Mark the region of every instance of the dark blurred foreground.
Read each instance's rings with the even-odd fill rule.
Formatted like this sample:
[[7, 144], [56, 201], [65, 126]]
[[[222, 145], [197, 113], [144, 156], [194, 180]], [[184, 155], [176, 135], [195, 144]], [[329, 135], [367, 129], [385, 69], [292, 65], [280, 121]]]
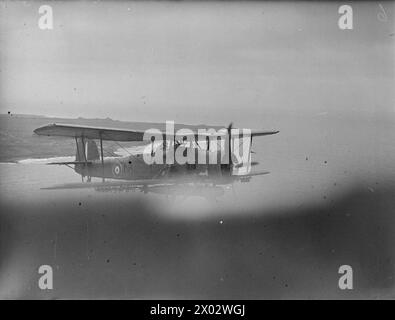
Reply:
[[[29, 203], [23, 202], [1, 203], [0, 228], [0, 293], [2, 298], [42, 298], [46, 299], [67, 298], [204, 298], [211, 299], [232, 298], [394, 298], [395, 242], [395, 188], [378, 188], [374, 192], [356, 187], [327, 207], [296, 208], [292, 210], [252, 212], [247, 208], [242, 212], [224, 212], [225, 220], [218, 220], [218, 214], [202, 219], [169, 219], [143, 195], [120, 197], [124, 200], [111, 201], [111, 196], [78, 198], [72, 196], [56, 200], [50, 199]], [[37, 285], [38, 277], [37, 268], [44, 263], [54, 268], [54, 290], [42, 292]], [[354, 272], [354, 290], [342, 291], [338, 288], [338, 267], [343, 264], [352, 265]]]

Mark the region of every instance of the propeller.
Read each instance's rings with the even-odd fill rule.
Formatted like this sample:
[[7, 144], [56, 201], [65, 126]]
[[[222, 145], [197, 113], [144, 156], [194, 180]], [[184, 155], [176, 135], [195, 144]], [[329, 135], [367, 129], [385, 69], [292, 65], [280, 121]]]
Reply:
[[155, 154], [154, 149], [154, 144], [155, 138], [153, 135], [151, 138], [151, 156], [152, 158]]
[[228, 152], [229, 150], [228, 156], [229, 162], [228, 167], [230, 171], [230, 169], [232, 164], [231, 149], [231, 131], [233, 127], [233, 122], [232, 122], [228, 125], [227, 129], [228, 135]]
[[[232, 142], [232, 136], [233, 122], [232, 122], [228, 125], [227, 129], [228, 135], [229, 140], [228, 141], [229, 147], [228, 145], [229, 151], [229, 155], [228, 153], [229, 159], [229, 161], [228, 168], [230, 172], [231, 167], [238, 168], [242, 167], [245, 164], [241, 163], [234, 163], [233, 159], [232, 158], [231, 146]], [[251, 162], [250, 164], [251, 166], [255, 166], [259, 164], [258, 162]], [[251, 150], [249, 151], [254, 154], [255, 154], [255, 151]], [[251, 148], [252, 146], [252, 136], [251, 138]]]

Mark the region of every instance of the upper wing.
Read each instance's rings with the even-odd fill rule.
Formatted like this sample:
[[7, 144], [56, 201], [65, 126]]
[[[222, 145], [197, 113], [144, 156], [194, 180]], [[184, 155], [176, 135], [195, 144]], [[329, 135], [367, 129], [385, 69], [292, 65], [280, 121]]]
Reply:
[[[149, 133], [144, 137], [145, 132], [150, 130], [140, 130], [122, 129], [99, 127], [75, 125], [71, 124], [55, 124], [49, 124], [34, 130], [35, 133], [39, 135], [55, 136], [74, 137], [72, 138], [82, 137], [90, 139], [98, 139], [116, 141], [149, 141], [151, 137]], [[203, 132], [200, 132], [195, 129], [188, 129], [190, 133], [183, 132], [180, 136], [194, 136], [195, 138], [204, 137], [219, 137], [228, 135], [226, 129]], [[275, 134], [280, 131], [267, 131], [251, 130], [251, 137]], [[239, 135], [238, 129], [232, 129], [232, 135]], [[174, 136], [168, 133], [167, 138]], [[162, 135], [166, 134], [164, 131]]]
[[97, 127], [89, 126], [85, 126], [66, 124], [55, 124], [49, 124], [39, 128], [35, 129], [34, 132], [39, 135], [55, 136], [74, 137], [82, 137], [90, 139], [98, 139], [116, 141], [143, 141], [144, 130], [117, 129], [113, 128]]
[[[151, 137], [150, 132], [151, 129], [145, 130], [139, 130], [123, 129], [99, 127], [75, 125], [71, 124], [59, 124], [55, 123], [43, 126], [34, 130], [35, 133], [39, 135], [73, 137], [73, 138], [80, 137], [91, 139], [98, 139], [114, 141], [150, 141]], [[201, 134], [195, 130], [189, 129], [191, 133], [182, 133], [182, 136], [192, 136], [196, 137], [201, 136], [219, 136], [224, 133], [213, 133], [209, 132]], [[161, 131], [162, 134], [172, 138], [174, 135]], [[146, 138], [143, 136], [147, 132]]]

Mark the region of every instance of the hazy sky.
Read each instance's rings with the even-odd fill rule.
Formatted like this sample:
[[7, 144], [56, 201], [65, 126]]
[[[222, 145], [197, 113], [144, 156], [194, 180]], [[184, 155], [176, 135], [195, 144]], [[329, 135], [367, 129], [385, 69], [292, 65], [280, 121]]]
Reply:
[[0, 4], [0, 112], [24, 113], [74, 117], [110, 117], [123, 120], [158, 121], [169, 119], [182, 122], [224, 124], [231, 120], [241, 121], [249, 119], [256, 121], [268, 115], [325, 114], [394, 115], [394, 57], [395, 51], [394, 2], [371, 3], [367, 2], [351, 2], [354, 12], [354, 30], [338, 29], [338, 8], [341, 3], [199, 2], [67, 2], [50, 2], [54, 15], [54, 30], [42, 30], [38, 28], [38, 9], [43, 2], [2, 2]]

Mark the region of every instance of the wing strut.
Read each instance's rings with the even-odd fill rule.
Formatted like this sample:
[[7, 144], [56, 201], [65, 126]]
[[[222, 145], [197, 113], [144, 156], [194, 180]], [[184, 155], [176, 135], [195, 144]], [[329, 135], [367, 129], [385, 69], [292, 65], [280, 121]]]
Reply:
[[[79, 153], [80, 155], [79, 151], [79, 148], [78, 141], [77, 137], [75, 137], [76, 147], [77, 149], [76, 160], [79, 159]], [[84, 181], [84, 177], [82, 173], [81, 172], [81, 177], [83, 183]]]
[[100, 133], [100, 143], [101, 155], [102, 171], [102, 181], [105, 182], [104, 171], [104, 163], [103, 148], [102, 137]]
[[82, 150], [85, 162], [86, 165], [87, 162], [87, 157], [86, 150], [86, 146], [84, 138], [84, 136], [81, 136], [82, 146]]

